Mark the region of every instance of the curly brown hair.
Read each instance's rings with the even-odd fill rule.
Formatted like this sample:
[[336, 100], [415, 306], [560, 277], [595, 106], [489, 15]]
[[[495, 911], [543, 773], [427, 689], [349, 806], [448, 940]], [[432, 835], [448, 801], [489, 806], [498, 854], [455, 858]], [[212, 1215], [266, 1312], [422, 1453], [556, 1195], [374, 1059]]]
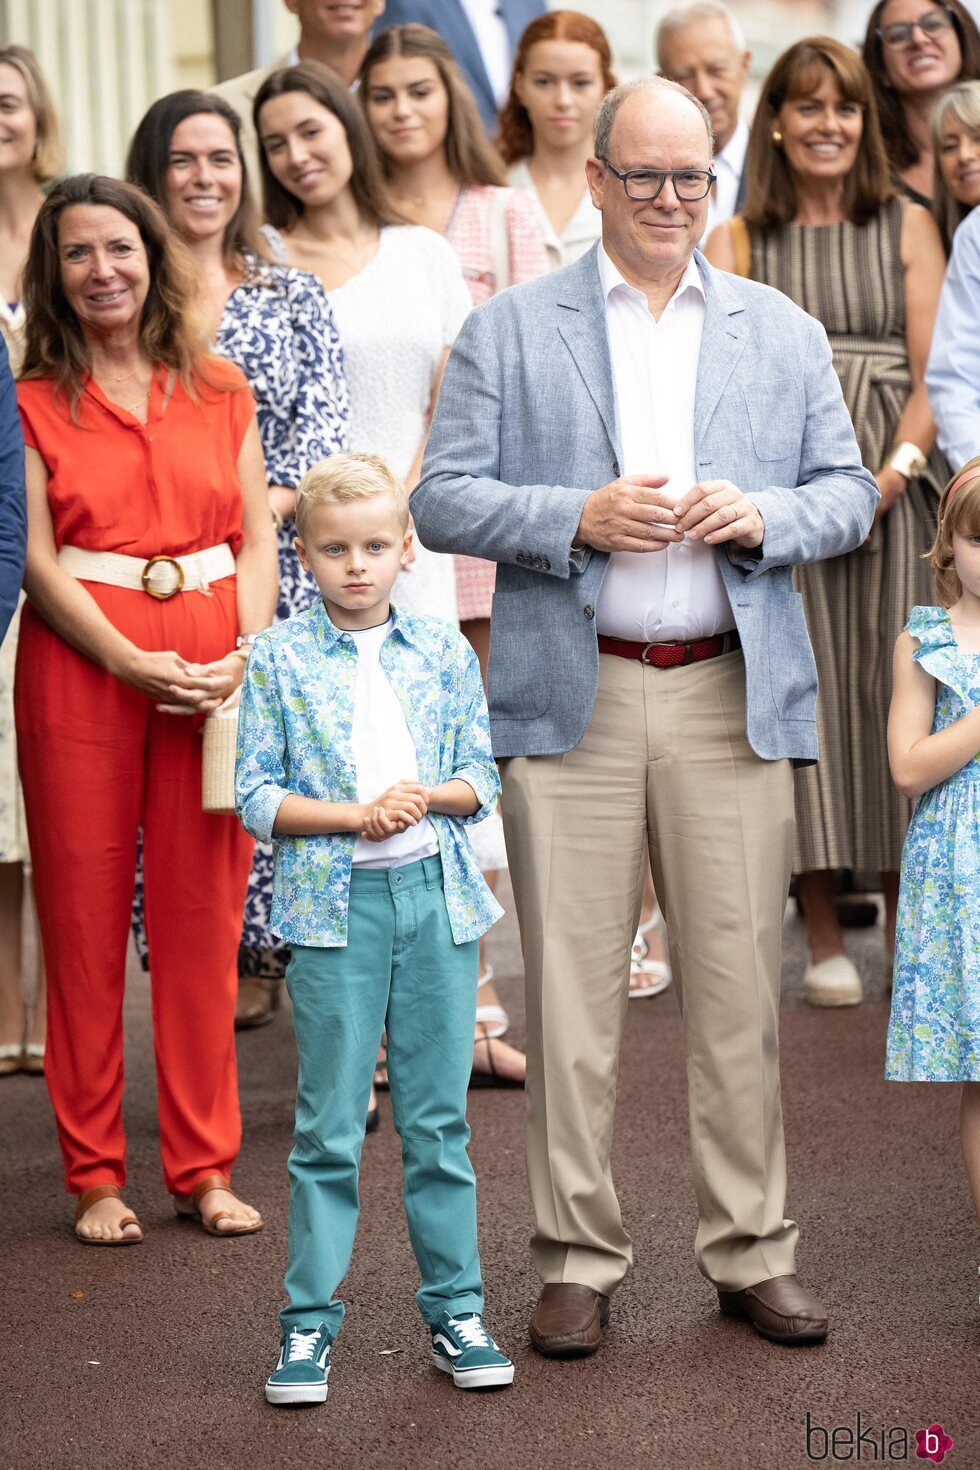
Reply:
[[509, 94], [501, 110], [497, 147], [507, 166], [532, 155], [534, 145], [533, 130], [527, 110], [516, 95], [515, 78], [526, 73], [530, 49], [538, 42], [558, 40], [584, 44], [596, 52], [602, 72], [604, 95], [616, 87], [617, 81], [612, 69], [612, 53], [606, 34], [598, 22], [580, 12], [572, 10], [556, 10], [543, 15], [530, 22], [522, 34], [515, 53]]
[[[878, 0], [869, 17], [861, 55], [872, 80], [882, 132], [891, 168], [897, 173], [918, 161], [918, 151], [912, 139], [901, 97], [888, 79], [885, 67], [883, 45], [877, 33], [888, 0]], [[960, 44], [962, 63], [958, 81], [980, 79], [980, 30], [966, 6], [959, 0], [944, 0], [935, 7], [949, 12]]]
[[859, 225], [868, 222], [895, 194], [879, 125], [871, 80], [860, 58], [850, 47], [828, 36], [807, 37], [787, 49], [777, 60], [763, 85], [751, 129], [747, 157], [747, 194], [743, 217], [748, 225], [768, 234], [793, 221], [798, 209], [798, 189], [784, 150], [775, 138], [777, 116], [786, 100], [807, 96], [829, 70], [844, 99], [862, 107], [863, 125], [856, 163], [846, 179], [844, 201], [848, 220]]
[[[359, 99], [365, 109], [371, 71], [377, 65], [393, 57], [421, 58], [430, 61], [437, 70], [448, 97], [447, 129], [445, 141], [446, 161], [450, 172], [457, 183], [466, 186], [501, 185], [505, 183], [504, 170], [498, 153], [486, 139], [476, 102], [452, 52], [443, 38], [427, 26], [412, 23], [393, 26], [376, 37], [365, 56], [359, 72]], [[394, 166], [379, 147], [385, 175], [390, 178]]]
[[209, 382], [206, 336], [196, 308], [197, 281], [193, 263], [158, 205], [136, 186], [103, 176], [84, 174], [67, 178], [56, 185], [43, 204], [36, 220], [24, 273], [24, 300], [27, 322], [26, 348], [20, 378], [54, 378], [56, 389], [76, 407], [92, 364], [84, 333], [63, 289], [59, 252], [60, 220], [66, 208], [88, 205], [115, 209], [137, 228], [148, 257], [149, 289], [142, 311], [139, 328], [139, 349], [149, 363], [173, 370], [190, 393], [200, 381]]

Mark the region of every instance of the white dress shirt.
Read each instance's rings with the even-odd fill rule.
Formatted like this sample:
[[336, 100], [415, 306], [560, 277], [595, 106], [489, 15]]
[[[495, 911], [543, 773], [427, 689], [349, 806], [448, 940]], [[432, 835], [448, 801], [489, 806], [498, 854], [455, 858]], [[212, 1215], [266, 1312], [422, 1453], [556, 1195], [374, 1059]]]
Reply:
[[498, 108], [502, 106], [509, 93], [511, 78], [511, 46], [506, 26], [499, 7], [499, 0], [460, 0], [462, 8], [476, 37], [486, 71]]
[[733, 134], [723, 149], [714, 156], [712, 167], [716, 175], [716, 182], [709, 197], [709, 211], [704, 240], [717, 225], [730, 219], [735, 213], [739, 187], [744, 169], [750, 133], [748, 124], [740, 118]]
[[[627, 283], [599, 243], [597, 259], [606, 312], [606, 322], [622, 447], [622, 474], [668, 475], [666, 490], [679, 500], [695, 482], [694, 409], [705, 306], [704, 285], [693, 257], [658, 323], [651, 313], [645, 295]], [[688, 538], [661, 551], [648, 553], [613, 552], [595, 609], [598, 633], [623, 639], [650, 642], [683, 642], [730, 630], [736, 626], [714, 548]]]

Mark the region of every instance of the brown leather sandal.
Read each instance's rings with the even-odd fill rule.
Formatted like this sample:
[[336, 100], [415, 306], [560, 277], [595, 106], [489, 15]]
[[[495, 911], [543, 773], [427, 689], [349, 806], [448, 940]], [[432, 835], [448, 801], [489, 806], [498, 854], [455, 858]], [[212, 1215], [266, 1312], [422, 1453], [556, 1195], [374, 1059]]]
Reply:
[[172, 1196], [178, 1216], [200, 1223], [205, 1232], [213, 1236], [232, 1237], [256, 1233], [263, 1228], [263, 1221], [229, 1230], [220, 1230], [216, 1227], [221, 1220], [234, 1218], [230, 1210], [222, 1210], [207, 1218], [201, 1209], [200, 1202], [207, 1193], [217, 1189], [230, 1190], [230, 1179], [216, 1174], [200, 1179], [189, 1196]]
[[[78, 1233], [77, 1227], [80, 1220], [87, 1210], [102, 1199], [109, 1198], [121, 1199], [120, 1189], [112, 1184], [103, 1184], [89, 1189], [79, 1197], [72, 1227], [75, 1238], [84, 1244], [94, 1246], [128, 1246], [142, 1243], [143, 1236], [129, 1237], [121, 1236], [117, 1238], [99, 1239], [84, 1236]], [[130, 1214], [123, 1217], [119, 1222], [119, 1229], [123, 1230], [131, 1224], [142, 1230], [141, 1223], [135, 1215]]]

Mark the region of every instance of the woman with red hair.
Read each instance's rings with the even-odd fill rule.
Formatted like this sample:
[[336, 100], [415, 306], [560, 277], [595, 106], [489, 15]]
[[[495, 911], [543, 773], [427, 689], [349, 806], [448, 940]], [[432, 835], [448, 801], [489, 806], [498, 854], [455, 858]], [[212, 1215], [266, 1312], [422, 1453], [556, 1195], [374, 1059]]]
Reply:
[[595, 113], [604, 95], [616, 85], [608, 40], [599, 23], [576, 11], [557, 10], [537, 18], [526, 27], [516, 51], [510, 92], [501, 113], [499, 149], [508, 168], [508, 183], [530, 191], [539, 212], [552, 269], [571, 263], [585, 253], [600, 236], [601, 221], [585, 183], [585, 160], [591, 156]]

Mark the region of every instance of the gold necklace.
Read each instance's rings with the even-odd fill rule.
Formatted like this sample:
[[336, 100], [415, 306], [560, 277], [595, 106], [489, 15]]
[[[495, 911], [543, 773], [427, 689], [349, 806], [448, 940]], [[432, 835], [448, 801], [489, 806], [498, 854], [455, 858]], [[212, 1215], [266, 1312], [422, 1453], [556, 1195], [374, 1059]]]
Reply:
[[112, 384], [117, 384], [129, 381], [136, 376], [142, 371], [142, 364], [128, 374], [114, 377], [106, 377], [105, 381]]

